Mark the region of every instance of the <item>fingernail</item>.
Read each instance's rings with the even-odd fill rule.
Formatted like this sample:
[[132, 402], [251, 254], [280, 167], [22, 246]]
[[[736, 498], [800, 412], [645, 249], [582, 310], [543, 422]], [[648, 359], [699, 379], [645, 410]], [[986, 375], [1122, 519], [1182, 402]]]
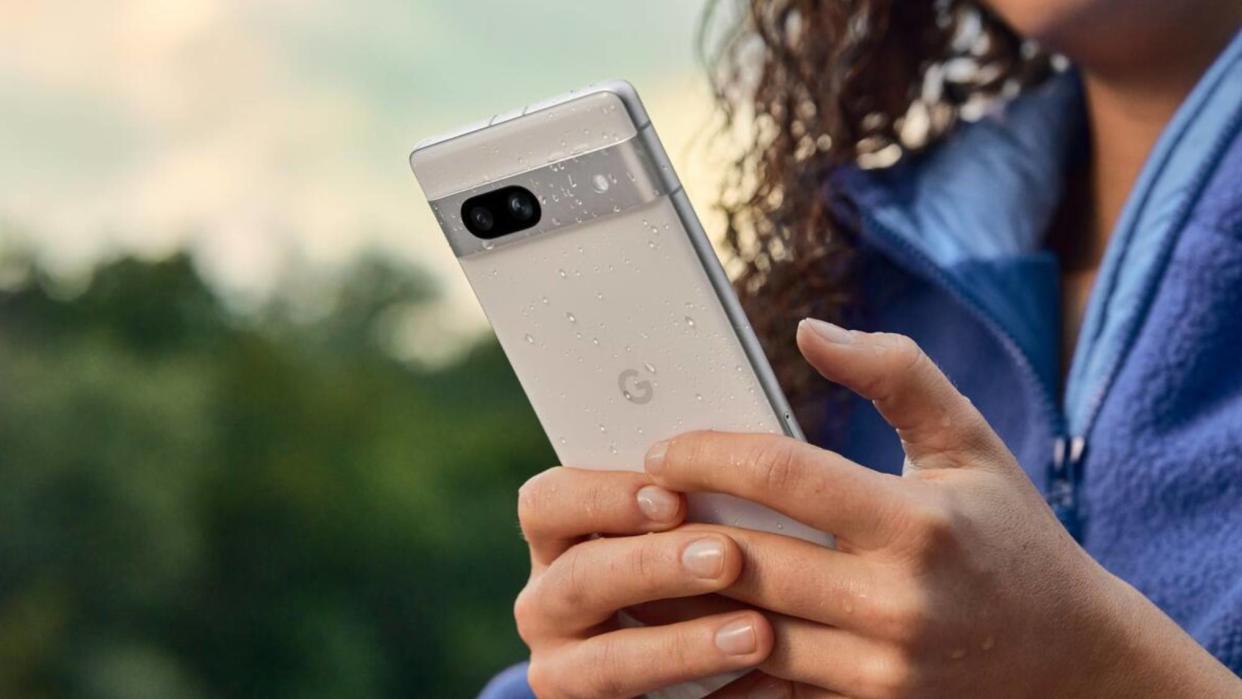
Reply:
[[828, 342], [836, 344], [852, 344], [854, 341], [854, 336], [850, 331], [825, 321], [813, 318], [807, 318], [801, 321], [820, 337]]
[[645, 470], [649, 473], [654, 474], [658, 474], [662, 468], [668, 447], [668, 441], [661, 441], [652, 445], [647, 452], [645, 459]]
[[658, 522], [667, 522], [673, 520], [679, 512], [680, 506], [680, 499], [673, 493], [657, 486], [649, 485], [640, 489], [636, 495], [638, 507], [648, 519]]
[[757, 645], [756, 633], [752, 624], [748, 619], [741, 619], [729, 623], [721, 627], [716, 633], [714, 639], [715, 644], [723, 653], [730, 655], [746, 655], [754, 652]]
[[762, 683], [751, 688], [747, 695], [747, 699], [788, 699], [791, 695], [791, 688], [788, 682], [775, 678], [769, 678]]
[[717, 538], [704, 538], [691, 543], [683, 550], [681, 558], [683, 566], [687, 571], [700, 578], [712, 579], [718, 577], [723, 570], [724, 558], [724, 546]]

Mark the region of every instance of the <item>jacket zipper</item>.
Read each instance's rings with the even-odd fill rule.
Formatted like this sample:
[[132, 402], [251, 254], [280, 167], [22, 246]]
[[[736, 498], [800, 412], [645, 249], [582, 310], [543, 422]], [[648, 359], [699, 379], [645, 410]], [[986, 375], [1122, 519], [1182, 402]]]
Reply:
[[977, 303], [924, 252], [894, 232], [868, 212], [861, 212], [865, 228], [877, 232], [891, 245], [895, 245], [911, 261], [921, 267], [928, 280], [936, 283], [944, 289], [989, 330], [1019, 367], [1020, 373], [1034, 389], [1042, 411], [1052, 427], [1053, 437], [1052, 452], [1047, 467], [1047, 484], [1045, 500], [1064, 527], [1077, 541], [1081, 533], [1081, 514], [1078, 493], [1081, 477], [1081, 468], [1087, 445], [1085, 435], [1068, 435], [1064, 417], [1057, 405], [1052, 391], [1038, 374], [1028, 356], [1009, 331], [984, 308]]

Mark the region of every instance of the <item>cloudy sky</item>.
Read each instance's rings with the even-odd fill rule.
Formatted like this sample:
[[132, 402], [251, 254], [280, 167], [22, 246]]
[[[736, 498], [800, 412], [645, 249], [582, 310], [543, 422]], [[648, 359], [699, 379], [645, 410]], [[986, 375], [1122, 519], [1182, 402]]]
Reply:
[[522, 2], [471, 0], [114, 0], [106, 3], [44, 0], [0, 3], [0, 230], [32, 238], [47, 264], [71, 272], [105, 256], [127, 251], [154, 257], [188, 246], [219, 288], [239, 299], [262, 297], [290, 264], [329, 271], [366, 249], [411, 259], [438, 273], [446, 296], [441, 321], [447, 334], [477, 332], [482, 320], [405, 163], [410, 146], [427, 135], [600, 79], [624, 76], [635, 83], [701, 211], [711, 199], [711, 169], [687, 146], [708, 122], [709, 102], [692, 48], [702, 0], [526, 0]]

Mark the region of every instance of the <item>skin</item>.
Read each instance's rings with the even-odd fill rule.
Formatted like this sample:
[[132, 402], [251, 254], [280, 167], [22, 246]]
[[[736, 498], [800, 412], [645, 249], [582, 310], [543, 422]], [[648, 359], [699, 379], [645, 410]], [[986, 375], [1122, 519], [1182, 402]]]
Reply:
[[1234, 0], [993, 0], [986, 4], [1020, 34], [1033, 39], [1049, 49], [1072, 57], [1084, 83], [1091, 152], [1081, 172], [1072, 173], [1064, 207], [1050, 235], [1050, 243], [1062, 263], [1062, 368], [1068, 370], [1089, 295], [1115, 223], [1147, 157], [1163, 129], [1204, 71], [1242, 24], [1242, 4]]
[[[533, 478], [519, 492], [519, 517], [531, 550], [532, 572], [514, 607], [520, 634], [532, 651], [528, 682], [541, 699], [630, 697], [692, 679], [753, 668], [713, 697], [847, 697], [862, 699], [963, 697], [1205, 698], [1242, 696], [1242, 682], [1137, 591], [1099, 566], [1067, 535], [1000, 439], [911, 339], [895, 335], [859, 333], [809, 319], [798, 328], [801, 353], [824, 376], [869, 399], [899, 435], [907, 454], [902, 477], [881, 474], [829, 451], [774, 435], [691, 433], [651, 447], [643, 473], [554, 468]], [[1242, 20], [1242, 3], [1220, 0], [994, 0], [992, 7], [1021, 33], [1073, 58], [1083, 73], [1092, 143], [1090, 165], [1077, 178], [1052, 237], [1066, 268], [1067, 335], [1072, 339], [1112, 226], [1159, 131]], [[835, 551], [784, 536], [685, 522], [684, 492], [726, 492], [761, 503], [838, 537]], [[622, 623], [622, 613], [647, 625], [637, 629]]]

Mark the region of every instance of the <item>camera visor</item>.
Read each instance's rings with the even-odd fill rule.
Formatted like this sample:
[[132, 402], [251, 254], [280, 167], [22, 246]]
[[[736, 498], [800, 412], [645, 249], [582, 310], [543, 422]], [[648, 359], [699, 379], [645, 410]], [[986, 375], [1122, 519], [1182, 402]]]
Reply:
[[462, 205], [461, 216], [466, 228], [477, 237], [485, 239], [492, 239], [530, 228], [538, 224], [541, 216], [541, 208], [537, 198], [528, 190], [519, 186], [510, 186], [482, 194], [466, 200]]

